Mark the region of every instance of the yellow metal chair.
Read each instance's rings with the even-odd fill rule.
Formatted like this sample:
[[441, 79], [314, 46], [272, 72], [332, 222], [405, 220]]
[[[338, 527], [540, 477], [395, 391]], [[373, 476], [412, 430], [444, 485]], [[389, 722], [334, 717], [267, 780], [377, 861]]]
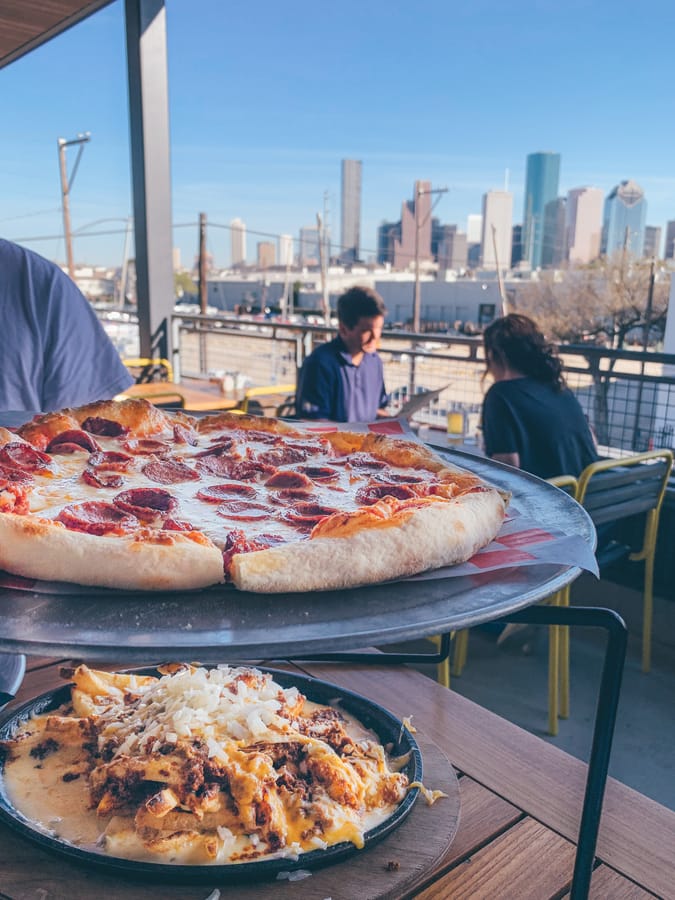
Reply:
[[[558, 732], [558, 719], [569, 717], [569, 664], [565, 666], [561, 665], [561, 659], [569, 660], [569, 628], [565, 626], [549, 626], [548, 683], [548, 732], [554, 737]], [[578, 482], [574, 476], [564, 475], [548, 479], [550, 483], [576, 498]], [[548, 605], [561, 606], [569, 606], [570, 590], [569, 585], [545, 601]]]
[[139, 358], [123, 358], [123, 363], [133, 376], [138, 384], [147, 383], [156, 380], [174, 382], [174, 377], [173, 368], [169, 360], [162, 358]]
[[[651, 644], [653, 605], [653, 573], [660, 512], [667, 485], [673, 466], [673, 452], [667, 449], [646, 452], [618, 460], [602, 460], [587, 467], [579, 476], [576, 499], [588, 512], [596, 526], [614, 522], [645, 513], [645, 521], [639, 549], [627, 553], [629, 561], [644, 562], [642, 645], [642, 670], [649, 673], [651, 662]], [[599, 550], [599, 562], [602, 567], [602, 546]], [[561, 661], [563, 666], [569, 666], [566, 658]]]
[[[268, 385], [250, 388], [246, 391], [243, 399], [238, 406], [238, 410], [246, 414], [275, 416], [281, 400], [285, 402], [289, 394], [295, 394], [295, 383]], [[263, 399], [267, 397], [267, 403]]]
[[[569, 716], [569, 669], [560, 666], [561, 654], [565, 653], [565, 658], [569, 658], [569, 631], [567, 627], [559, 626], [549, 626], [548, 703], [548, 730], [551, 735], [556, 735], [558, 731], [558, 718]], [[451, 672], [452, 676], [460, 676], [465, 665], [468, 653], [469, 629], [456, 633], [454, 641], [454, 651]], [[577, 489], [577, 478], [565, 475], [549, 479], [549, 483], [565, 491], [574, 497]], [[549, 605], [569, 606], [569, 586], [544, 601]], [[450, 673], [447, 660], [438, 666], [438, 681], [449, 687]]]
[[182, 409], [186, 408], [186, 403], [184, 395], [178, 390], [168, 390], [160, 392], [150, 392], [146, 393], [140, 392], [134, 392], [133, 397], [136, 398], [146, 399], [157, 407], [165, 409]]

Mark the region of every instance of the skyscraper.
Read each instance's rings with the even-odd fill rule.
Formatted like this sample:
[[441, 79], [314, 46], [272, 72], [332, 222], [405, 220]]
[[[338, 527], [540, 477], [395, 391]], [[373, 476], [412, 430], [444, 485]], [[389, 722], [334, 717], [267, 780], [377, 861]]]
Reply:
[[567, 195], [567, 204], [565, 220], [565, 237], [566, 257], [571, 263], [584, 264], [591, 262], [599, 256], [601, 243], [603, 195], [601, 189], [589, 187], [579, 187], [569, 191]]
[[492, 190], [483, 195], [483, 202], [481, 248], [481, 265], [486, 268], [503, 270], [510, 268], [512, 248], [513, 197], [510, 192], [501, 190]]
[[[560, 154], [551, 152], [537, 152], [527, 156], [525, 197], [523, 219], [523, 258], [528, 261], [533, 269], [543, 266], [543, 251], [547, 236], [545, 230], [547, 205], [557, 200], [559, 184]], [[554, 220], [549, 210], [549, 222]], [[550, 241], [554, 240], [553, 236], [548, 236]]]
[[666, 259], [675, 259], [675, 220], [667, 221], [664, 257]]
[[345, 261], [354, 261], [359, 258], [360, 248], [361, 194], [362, 172], [362, 161], [344, 159], [342, 163], [341, 170], [341, 242], [340, 257]]
[[231, 265], [234, 266], [246, 264], [246, 226], [242, 220], [235, 218], [230, 222], [231, 248]]
[[257, 242], [257, 267], [263, 269], [268, 268], [275, 265], [275, 247], [274, 243], [267, 241]]
[[615, 187], [607, 196], [604, 206], [601, 252], [605, 255], [610, 255], [625, 248], [635, 256], [642, 256], [644, 245], [644, 236], [647, 205], [642, 188], [631, 180], [625, 180]]
[[644, 257], [649, 258], [653, 257], [660, 258], [661, 237], [662, 231], [661, 227], [655, 226], [646, 226], [643, 253]]
[[279, 264], [283, 266], [291, 266], [293, 263], [293, 239], [291, 235], [285, 234], [280, 234], [278, 240], [278, 252]]
[[[400, 229], [400, 238], [394, 238], [394, 252], [393, 267], [397, 269], [404, 269], [415, 263], [415, 248], [417, 243], [420, 262], [431, 260], [431, 182], [425, 181], [415, 181], [414, 200], [403, 202]], [[416, 230], [420, 233], [416, 239]]]

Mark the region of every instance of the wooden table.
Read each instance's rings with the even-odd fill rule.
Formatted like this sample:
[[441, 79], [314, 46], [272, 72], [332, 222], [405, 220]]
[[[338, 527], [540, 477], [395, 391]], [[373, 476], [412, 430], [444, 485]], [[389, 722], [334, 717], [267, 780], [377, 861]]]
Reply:
[[[462, 809], [458, 834], [435, 870], [425, 874], [411, 891], [389, 897], [419, 897], [428, 900], [491, 898], [498, 900], [545, 900], [566, 897], [570, 886], [586, 771], [586, 765], [416, 672], [402, 668], [313, 663], [304, 665], [302, 670], [368, 696], [402, 717], [412, 715], [418, 733], [441, 747], [460, 774]], [[638, 900], [652, 896], [675, 898], [675, 813], [609, 778], [590, 895], [595, 900]], [[0, 890], [15, 900], [34, 900], [39, 897], [84, 900], [97, 896], [121, 900], [205, 900], [212, 887], [221, 889], [221, 898], [238, 896], [236, 887], [153, 885], [87, 870], [43, 851], [1, 826], [0, 831]], [[23, 701], [58, 684], [56, 660], [28, 660], [28, 672], [18, 698]], [[256, 894], [259, 898], [311, 897], [312, 878], [302, 882], [262, 884]], [[330, 895], [333, 900], [354, 900], [337, 876]], [[358, 894], [365, 899], [371, 896], [366, 882]]]
[[220, 391], [217, 385], [213, 385], [206, 381], [201, 381], [194, 385], [183, 382], [178, 383], [166, 382], [153, 382], [145, 384], [134, 384], [123, 392], [117, 395], [116, 399], [132, 397], [144, 397], [152, 402], [155, 396], [160, 404], [163, 399], [170, 400], [169, 394], [180, 394], [184, 399], [186, 409], [202, 412], [234, 409], [238, 405], [241, 399], [225, 397]]

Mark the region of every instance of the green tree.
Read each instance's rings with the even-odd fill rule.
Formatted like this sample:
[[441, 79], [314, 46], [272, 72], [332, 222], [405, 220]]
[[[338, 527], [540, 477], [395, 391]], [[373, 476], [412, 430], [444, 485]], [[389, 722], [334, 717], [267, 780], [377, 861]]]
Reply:
[[198, 288], [188, 272], [183, 271], [181, 272], [174, 272], [174, 295], [176, 299], [179, 299], [186, 295], [193, 297], [196, 297], [198, 292]]

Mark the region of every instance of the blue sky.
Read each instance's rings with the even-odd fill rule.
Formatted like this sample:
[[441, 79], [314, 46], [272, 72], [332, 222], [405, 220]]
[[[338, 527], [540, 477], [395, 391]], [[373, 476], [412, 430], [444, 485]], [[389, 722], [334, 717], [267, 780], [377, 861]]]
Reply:
[[[586, 183], [608, 191], [623, 178], [634, 178], [646, 191], [648, 224], [664, 226], [675, 214], [675, 82], [673, 69], [675, 12], [670, 2], [655, 0], [643, 7], [627, 0], [514, 0], [475, 0], [461, 4], [453, 0], [346, 0], [339, 4], [261, 0], [256, 4], [219, 0], [166, 0], [168, 40], [174, 225], [174, 242], [188, 264], [198, 248], [197, 215], [207, 213], [209, 248], [219, 266], [229, 262], [229, 232], [219, 227], [239, 216], [251, 231], [298, 234], [299, 227], [313, 225], [328, 193], [332, 230], [339, 239], [340, 159], [363, 160], [362, 248], [374, 249], [378, 223], [397, 218], [418, 177], [449, 188], [435, 211], [442, 221], [465, 227], [467, 214], [480, 212], [483, 192], [503, 185], [507, 168], [514, 197], [514, 222], [521, 221], [526, 154], [543, 149], [561, 152], [561, 193]], [[0, 72], [0, 235], [22, 241], [50, 258], [64, 260], [56, 139], [91, 131], [71, 193], [73, 229], [120, 232], [91, 238], [74, 235], [78, 262], [121, 264], [124, 222], [131, 212], [123, 3], [118, 1]], [[249, 235], [249, 258], [255, 254], [255, 236]]]

